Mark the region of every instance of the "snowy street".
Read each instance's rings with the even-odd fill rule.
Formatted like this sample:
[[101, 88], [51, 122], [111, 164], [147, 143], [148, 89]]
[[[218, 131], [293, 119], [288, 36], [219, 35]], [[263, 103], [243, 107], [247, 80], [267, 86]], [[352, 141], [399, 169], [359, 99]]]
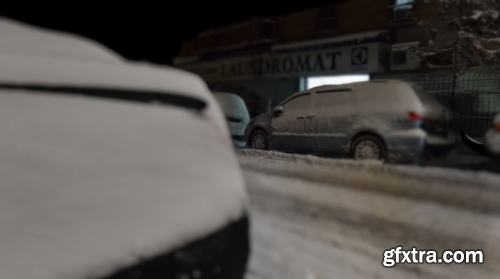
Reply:
[[[239, 156], [250, 197], [251, 206], [253, 251], [247, 274], [247, 279], [298, 278], [308, 279], [331, 278], [497, 278], [500, 271], [500, 216], [498, 175], [489, 173], [427, 167], [384, 165], [374, 162], [356, 162], [348, 160], [321, 159], [313, 156], [295, 155], [267, 151], [239, 150]], [[398, 264], [391, 268], [382, 267], [383, 251], [401, 245], [405, 251], [412, 248], [437, 250], [440, 257], [444, 249], [459, 250], [483, 250], [485, 264]]]

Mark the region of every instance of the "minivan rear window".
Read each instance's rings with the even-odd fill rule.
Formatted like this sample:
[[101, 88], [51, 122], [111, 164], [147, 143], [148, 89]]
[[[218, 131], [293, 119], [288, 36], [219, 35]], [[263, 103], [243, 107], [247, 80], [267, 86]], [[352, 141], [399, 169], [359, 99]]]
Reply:
[[409, 84], [412, 88], [416, 94], [419, 99], [425, 104], [435, 104], [440, 105], [439, 101], [433, 96], [430, 94], [418, 84], [410, 83]]

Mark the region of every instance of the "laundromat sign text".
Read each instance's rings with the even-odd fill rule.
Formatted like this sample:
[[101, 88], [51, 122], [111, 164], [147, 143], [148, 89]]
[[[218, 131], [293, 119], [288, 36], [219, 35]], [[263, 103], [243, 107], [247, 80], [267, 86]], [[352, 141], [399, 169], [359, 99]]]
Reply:
[[378, 59], [378, 55], [379, 49], [377, 44], [372, 44], [368, 46], [362, 46], [319, 52], [311, 52], [273, 55], [269, 54], [264, 54], [260, 56], [250, 57], [242, 57], [229, 60], [208, 62], [201, 63], [182, 68], [196, 73], [206, 80], [221, 80], [248, 79], [258, 77], [273, 77], [280, 78], [295, 77], [313, 75], [320, 75], [339, 74], [357, 72], [376, 72], [380, 70]]
[[293, 56], [287, 56], [279, 58], [263, 59], [254, 58], [254, 61], [244, 61], [228, 64], [220, 64], [221, 78], [234, 77], [254, 76], [271, 75], [277, 75], [295, 73], [304, 73], [322, 71], [333, 71], [338, 70], [336, 61], [338, 56], [339, 57], [343, 56], [341, 52], [332, 52], [324, 54]]

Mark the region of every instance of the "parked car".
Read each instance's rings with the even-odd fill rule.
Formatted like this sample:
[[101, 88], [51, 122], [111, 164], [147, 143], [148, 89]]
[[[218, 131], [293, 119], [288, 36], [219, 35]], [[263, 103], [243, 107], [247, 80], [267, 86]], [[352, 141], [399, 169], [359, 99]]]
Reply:
[[246, 143], [244, 136], [244, 131], [247, 125], [250, 120], [250, 115], [243, 99], [235, 94], [219, 92], [212, 92], [215, 98], [219, 104], [226, 118], [227, 123], [233, 142], [236, 147], [244, 147]]
[[481, 155], [491, 157], [495, 159], [500, 160], [500, 113], [493, 118], [493, 127], [486, 132], [485, 137], [485, 141], [486, 142], [482, 143], [473, 139], [467, 135], [461, 130], [462, 135], [462, 139], [463, 143], [474, 151]]
[[283, 101], [270, 112], [251, 120], [245, 131], [245, 136], [250, 147], [257, 149], [270, 149], [320, 151], [348, 154], [357, 159], [372, 159], [392, 161], [413, 161], [428, 150], [444, 155], [452, 149], [452, 143], [448, 137], [449, 122], [447, 110], [433, 97], [416, 84], [395, 80], [375, 80], [341, 85], [325, 85], [296, 93]]
[[[0, 277], [29, 279], [42, 278], [145, 278], [243, 278], [249, 254], [249, 223], [244, 182], [222, 113], [206, 85], [198, 76], [168, 67], [126, 61], [87, 40], [60, 33], [33, 27], [7, 19], [0, 19], [0, 129], [2, 136], [0, 143], [0, 236]], [[32, 43], [14, 46], [13, 41]]]

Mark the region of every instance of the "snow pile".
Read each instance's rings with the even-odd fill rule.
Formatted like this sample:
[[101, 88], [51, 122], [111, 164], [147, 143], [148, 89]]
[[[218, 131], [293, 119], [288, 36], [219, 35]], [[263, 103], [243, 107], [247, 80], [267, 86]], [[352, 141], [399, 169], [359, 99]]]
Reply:
[[351, 166], [353, 167], [361, 165], [366, 166], [375, 166], [382, 165], [382, 162], [375, 160], [367, 160], [357, 161], [349, 159], [334, 159], [336, 160], [321, 158], [316, 156], [310, 155], [303, 155], [290, 153], [286, 153], [277, 151], [268, 151], [253, 149], [237, 149], [238, 155], [243, 156], [264, 158], [273, 159], [283, 159], [289, 161], [301, 162], [305, 162], [309, 164], [315, 164], [319, 165], [324, 164], [340, 164], [343, 166]]
[[286, 154], [273, 151], [245, 150], [238, 150], [241, 165], [245, 168], [257, 170], [261, 172], [279, 174], [321, 182], [331, 183], [347, 187], [372, 191], [438, 203], [481, 212], [500, 212], [500, 176], [492, 173], [459, 170], [434, 167], [426, 167], [382, 164], [378, 162], [328, 159], [307, 155]]
[[[244, 175], [250, 195], [252, 208], [252, 237], [253, 241], [252, 254], [247, 278], [266, 278], [270, 279], [289, 278], [330, 278], [331, 274], [343, 278], [498, 278], [500, 255], [500, 222], [499, 215], [484, 214], [427, 202], [344, 187], [339, 187], [337, 183], [320, 183], [288, 177], [245, 171]], [[381, 263], [383, 256], [383, 251], [401, 245], [406, 249], [416, 247], [421, 250], [432, 249], [441, 252], [446, 249], [482, 249], [485, 254], [485, 264], [451, 264], [396, 265], [392, 268], [384, 268]]]

